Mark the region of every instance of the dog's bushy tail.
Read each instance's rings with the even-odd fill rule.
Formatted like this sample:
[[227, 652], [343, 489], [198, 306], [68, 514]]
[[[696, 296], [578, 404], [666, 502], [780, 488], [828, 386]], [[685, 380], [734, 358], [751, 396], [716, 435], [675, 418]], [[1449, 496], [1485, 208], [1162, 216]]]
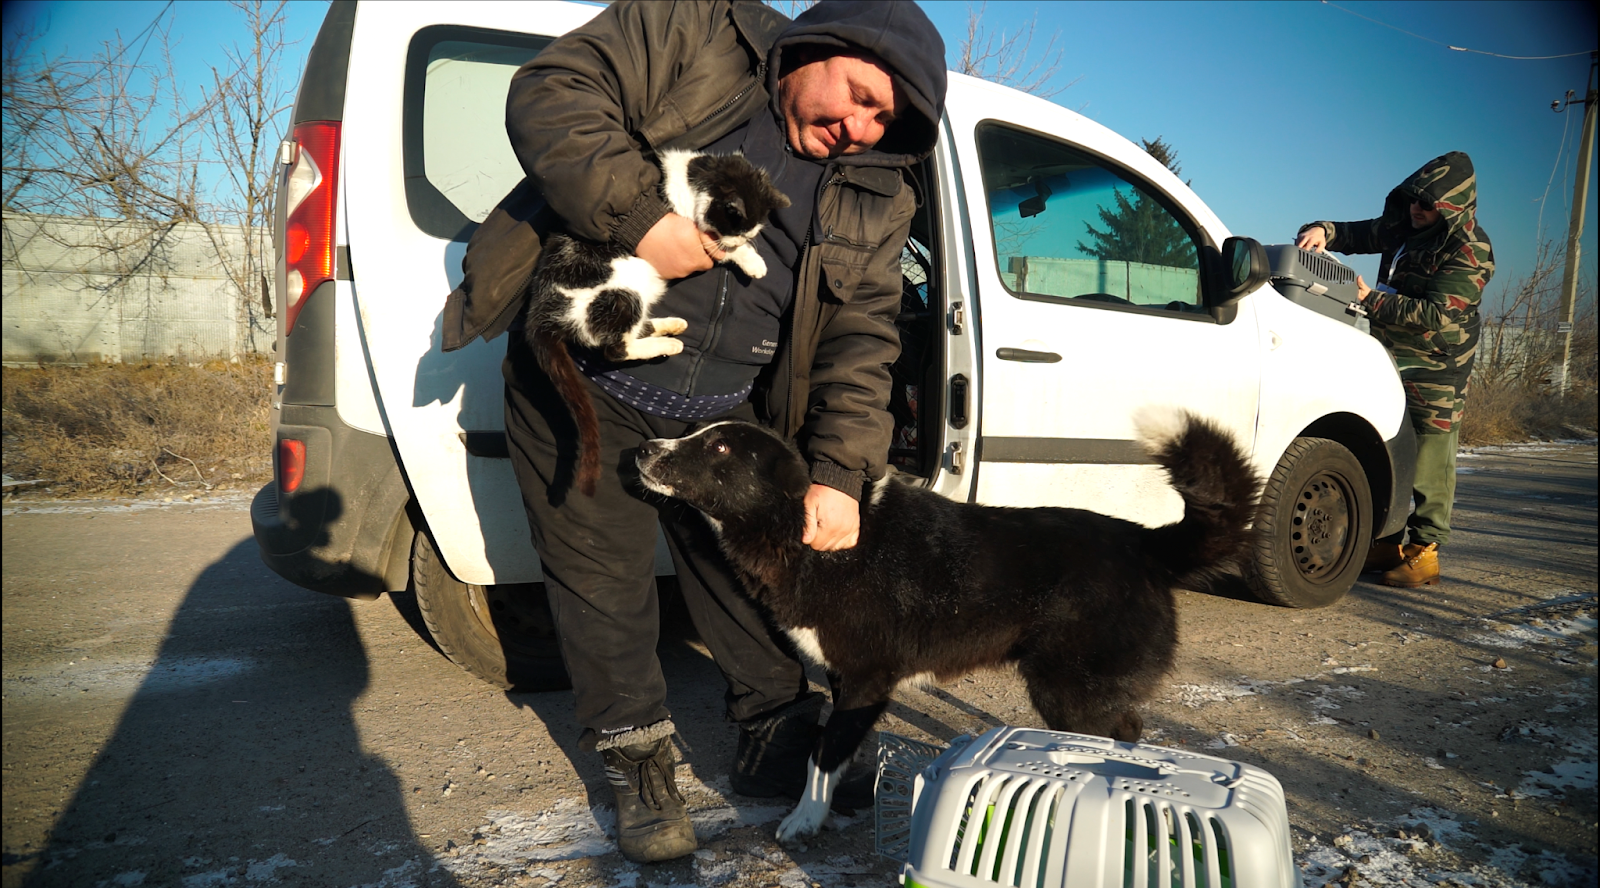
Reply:
[[578, 461], [575, 484], [579, 491], [590, 497], [594, 496], [600, 472], [599, 424], [593, 403], [564, 341], [556, 335], [546, 330], [529, 326], [528, 337], [539, 364], [551, 381], [573, 418], [578, 432]]
[[1261, 485], [1245, 454], [1230, 435], [1209, 421], [1181, 409], [1169, 407], [1144, 407], [1134, 415], [1140, 443], [1165, 471], [1186, 505], [1182, 521], [1149, 531], [1147, 555], [1168, 567], [1179, 584], [1190, 584], [1240, 569], [1250, 546], [1250, 530]]

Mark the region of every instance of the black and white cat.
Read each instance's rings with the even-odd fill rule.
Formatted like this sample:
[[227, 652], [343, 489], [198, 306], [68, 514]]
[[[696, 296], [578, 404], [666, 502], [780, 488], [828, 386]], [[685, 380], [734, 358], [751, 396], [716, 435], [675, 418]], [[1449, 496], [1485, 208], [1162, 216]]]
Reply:
[[[651, 318], [651, 307], [665, 292], [668, 284], [647, 261], [614, 244], [585, 242], [561, 232], [548, 236], [530, 282], [525, 321], [526, 336], [540, 364], [554, 384], [577, 424], [579, 435], [578, 489], [592, 497], [599, 474], [598, 421], [580, 376], [567, 349], [568, 341], [600, 351], [609, 361], [642, 361], [681, 353], [683, 345], [676, 337], [688, 328], [682, 318]], [[716, 239], [724, 258], [753, 279], [765, 276], [767, 268], [751, 242], [772, 210], [789, 206], [789, 199], [774, 187], [767, 173], [739, 154], [717, 155], [672, 149], [660, 154], [662, 196], [675, 213], [692, 220], [698, 229]]]

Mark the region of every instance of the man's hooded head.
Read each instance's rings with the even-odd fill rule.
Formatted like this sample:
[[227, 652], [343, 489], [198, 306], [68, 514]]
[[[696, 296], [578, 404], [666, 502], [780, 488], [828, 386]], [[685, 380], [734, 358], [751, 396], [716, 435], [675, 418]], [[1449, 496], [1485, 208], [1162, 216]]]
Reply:
[[[894, 163], [923, 158], [933, 149], [947, 87], [942, 38], [922, 10], [909, 0], [889, 2], [862, 0], [825, 0], [804, 12], [776, 39], [769, 61], [769, 90], [779, 111], [784, 114], [792, 148], [798, 131], [803, 154], [821, 152], [847, 163]], [[851, 147], [850, 135], [866, 137]], [[865, 156], [868, 146], [878, 157]]]
[[[1475, 172], [1469, 156], [1465, 152], [1453, 151], [1429, 161], [1393, 190], [1387, 198], [1383, 215], [1384, 226], [1398, 239], [1412, 240], [1415, 248], [1436, 248], [1453, 235], [1464, 237], [1472, 233], [1476, 225], [1476, 187]], [[1410, 209], [1413, 202], [1436, 209], [1440, 217], [1434, 225], [1422, 230], [1414, 230]]]

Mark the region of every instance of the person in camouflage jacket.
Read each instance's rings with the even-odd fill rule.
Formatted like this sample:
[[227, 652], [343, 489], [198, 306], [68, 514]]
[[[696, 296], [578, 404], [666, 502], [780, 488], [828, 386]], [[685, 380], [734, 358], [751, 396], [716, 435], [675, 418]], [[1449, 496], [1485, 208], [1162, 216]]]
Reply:
[[1418, 453], [1413, 512], [1406, 531], [1375, 543], [1366, 563], [1369, 570], [1383, 570], [1386, 585], [1412, 587], [1439, 582], [1438, 549], [1448, 543], [1455, 482], [1455, 457], [1473, 360], [1480, 339], [1479, 303], [1495, 267], [1490, 239], [1476, 219], [1476, 180], [1471, 160], [1464, 152], [1451, 152], [1429, 161], [1389, 193], [1381, 216], [1360, 222], [1314, 222], [1300, 228], [1298, 243], [1304, 249], [1381, 255], [1378, 281], [1372, 289], [1358, 276], [1358, 293], [1371, 321], [1372, 332], [1394, 356], [1406, 393], [1409, 418], [1417, 435]]

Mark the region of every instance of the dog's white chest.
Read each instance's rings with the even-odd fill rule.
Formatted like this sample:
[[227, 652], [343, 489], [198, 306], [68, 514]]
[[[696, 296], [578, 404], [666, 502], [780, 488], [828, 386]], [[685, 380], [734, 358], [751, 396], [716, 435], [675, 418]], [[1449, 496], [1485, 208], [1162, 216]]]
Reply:
[[787, 628], [785, 631], [803, 656], [821, 666], [825, 667], [829, 665], [821, 647], [816, 631], [810, 628]]

